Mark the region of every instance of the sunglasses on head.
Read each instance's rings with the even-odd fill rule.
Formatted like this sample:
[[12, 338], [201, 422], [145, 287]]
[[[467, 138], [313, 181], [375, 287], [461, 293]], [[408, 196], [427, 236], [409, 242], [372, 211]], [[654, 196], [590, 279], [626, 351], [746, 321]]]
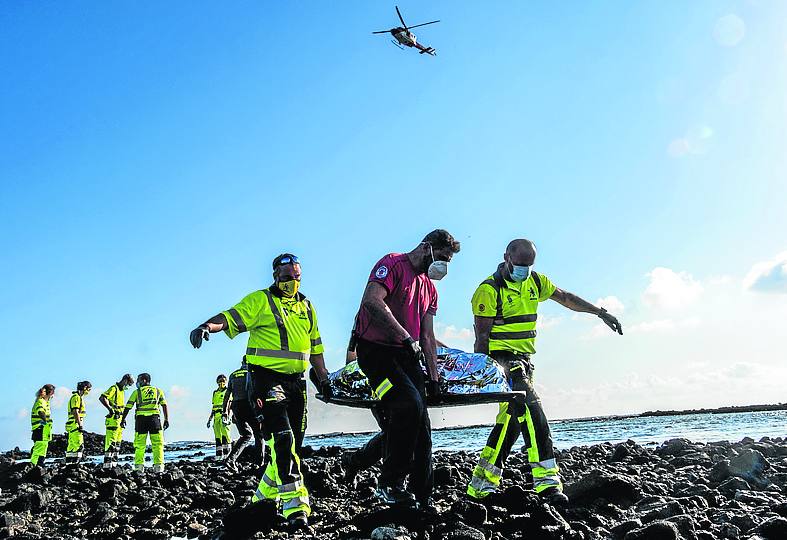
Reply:
[[299, 260], [297, 256], [286, 256], [277, 261], [276, 266], [277, 267], [282, 265], [293, 264], [299, 264]]

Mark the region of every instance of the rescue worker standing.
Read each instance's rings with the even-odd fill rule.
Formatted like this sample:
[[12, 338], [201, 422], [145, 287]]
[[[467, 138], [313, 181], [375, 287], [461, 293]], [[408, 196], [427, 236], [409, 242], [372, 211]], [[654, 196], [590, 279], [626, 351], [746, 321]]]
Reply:
[[228, 418], [224, 412], [224, 402], [227, 391], [227, 379], [225, 375], [221, 374], [215, 379], [219, 387], [213, 391], [212, 398], [212, 409], [206, 427], [210, 428], [212, 423], [214, 434], [216, 449], [216, 461], [225, 459], [229, 455], [230, 447], [230, 436], [228, 426], [224, 421]]
[[84, 423], [85, 411], [84, 398], [90, 391], [93, 385], [88, 381], [82, 381], [77, 384], [77, 390], [73, 392], [68, 404], [68, 416], [66, 424], [67, 440], [67, 444], [65, 464], [75, 464], [82, 460], [84, 445]]
[[[385, 454], [378, 482], [377, 496], [386, 504], [429, 507], [433, 485], [431, 427], [426, 402], [426, 394], [439, 395], [439, 383], [436, 362], [436, 344], [433, 328], [433, 319], [437, 310], [437, 291], [430, 279], [440, 280], [446, 275], [448, 263], [461, 246], [446, 230], [439, 229], [429, 233], [416, 248], [409, 252], [388, 254], [375, 264], [369, 277], [356, 321], [357, 344], [356, 348], [359, 366], [366, 375], [380, 408]], [[428, 384], [424, 379], [421, 363], [427, 364]], [[409, 485], [404, 485], [409, 475]]]
[[223, 406], [223, 413], [229, 416], [230, 410], [240, 437], [233, 445], [227, 461], [229, 467], [233, 467], [247, 445], [254, 439], [254, 463], [259, 466], [263, 463], [264, 450], [260, 428], [260, 424], [250, 404], [247, 388], [248, 368], [245, 355], [243, 356], [241, 366], [229, 375], [228, 390], [225, 394]]
[[[127, 417], [132, 408], [136, 407], [135, 413], [134, 470], [144, 470], [144, 457], [147, 446], [147, 440], [149, 435], [152, 449], [154, 470], [161, 472], [164, 470], [164, 446], [163, 431], [169, 428], [168, 408], [163, 391], [151, 385], [151, 376], [147, 373], [142, 373], [137, 376], [136, 387], [125, 406], [121, 422], [121, 428], [125, 428]], [[162, 425], [159, 409], [163, 412], [164, 420]]]
[[34, 443], [31, 453], [30, 462], [34, 465], [38, 465], [43, 466], [47, 453], [49, 441], [52, 439], [52, 422], [50, 406], [50, 401], [55, 392], [55, 386], [51, 384], [46, 384], [40, 388], [36, 394], [36, 399], [31, 411], [31, 417], [32, 439]]
[[191, 332], [190, 341], [196, 349], [213, 333], [223, 331], [231, 338], [248, 331], [249, 335], [246, 353], [251, 385], [251, 398], [262, 418], [262, 430], [272, 458], [263, 474], [252, 502], [263, 500], [282, 501], [281, 511], [292, 527], [305, 527], [311, 510], [308, 493], [301, 473], [299, 454], [306, 427], [306, 384], [303, 374], [311, 362], [322, 384], [328, 383], [316, 312], [312, 304], [299, 290], [301, 278], [301, 264], [296, 256], [286, 253], [278, 256], [272, 262], [274, 283], [267, 288], [249, 294], [233, 307], [213, 317]]
[[111, 468], [117, 466], [122, 438], [122, 430], [120, 423], [125, 403], [125, 390], [132, 385], [134, 381], [131, 375], [127, 373], [122, 376], [121, 380], [114, 384], [99, 396], [99, 402], [109, 411], [105, 417], [105, 441], [104, 446], [105, 452], [103, 466], [105, 468]]
[[468, 495], [480, 500], [499, 489], [504, 463], [521, 432], [524, 436], [533, 479], [535, 492], [553, 504], [564, 504], [569, 501], [563, 493], [550, 430], [540, 399], [535, 391], [531, 358], [534, 352], [538, 303], [551, 299], [574, 311], [595, 314], [615, 332], [622, 334], [622, 327], [614, 316], [571, 293], [559, 289], [544, 275], [532, 271], [536, 256], [535, 245], [528, 240], [518, 239], [510, 242], [504, 255], [504, 259], [495, 272], [479, 285], [472, 298], [475, 332], [475, 352], [491, 355], [504, 369], [512, 383], [512, 390], [526, 390], [526, 397], [500, 404], [496, 422], [474, 470], [467, 491]]

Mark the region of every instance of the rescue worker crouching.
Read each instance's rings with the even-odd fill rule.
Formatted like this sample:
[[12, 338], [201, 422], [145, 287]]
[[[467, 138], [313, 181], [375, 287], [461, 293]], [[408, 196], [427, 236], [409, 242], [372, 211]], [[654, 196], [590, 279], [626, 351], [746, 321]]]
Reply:
[[531, 271], [536, 255], [535, 245], [528, 240], [519, 239], [509, 242], [502, 262], [496, 271], [478, 286], [471, 300], [476, 337], [474, 350], [491, 356], [502, 366], [512, 382], [512, 390], [526, 392], [524, 399], [516, 398], [507, 403], [500, 403], [495, 425], [473, 471], [466, 493], [473, 498], [482, 499], [497, 491], [502, 479], [504, 463], [521, 432], [524, 436], [535, 492], [552, 504], [564, 504], [569, 501], [562, 491], [562, 484], [554, 452], [550, 428], [539, 397], [534, 387], [532, 356], [535, 352], [536, 322], [539, 303], [551, 299], [574, 311], [597, 314], [614, 332], [622, 334], [622, 327], [614, 316], [571, 293], [559, 289], [544, 275]]
[[191, 344], [198, 349], [211, 333], [224, 331], [231, 339], [244, 332], [249, 332], [246, 356], [250, 380], [250, 398], [262, 419], [262, 432], [270, 453], [270, 461], [263, 474], [252, 502], [264, 500], [281, 502], [281, 513], [293, 527], [306, 527], [311, 509], [308, 492], [301, 473], [299, 453], [306, 428], [306, 383], [303, 375], [311, 362], [322, 384], [327, 385], [328, 380], [323, 357], [324, 350], [318, 327], [318, 319], [313, 305], [299, 290], [301, 279], [301, 264], [296, 256], [286, 253], [278, 256], [272, 262], [274, 284], [266, 288], [249, 294], [233, 307], [215, 316], [192, 331], [190, 335]]
[[223, 413], [228, 416], [231, 412], [232, 420], [238, 430], [239, 438], [232, 445], [231, 451], [227, 459], [227, 467], [234, 468], [239, 458], [248, 444], [254, 439], [254, 465], [259, 466], [263, 464], [264, 449], [259, 421], [250, 403], [248, 391], [248, 367], [245, 355], [243, 356], [241, 366], [229, 375], [228, 390], [225, 394], [223, 405]]
[[208, 419], [206, 427], [213, 427], [216, 449], [216, 461], [225, 459], [229, 454], [231, 441], [228, 427], [227, 416], [224, 412], [224, 402], [227, 391], [227, 377], [221, 373], [216, 380], [218, 388], [213, 391], [211, 412]]
[[36, 394], [36, 399], [31, 411], [31, 423], [33, 447], [31, 451], [31, 455], [30, 462], [34, 465], [43, 466], [46, 458], [49, 442], [52, 437], [52, 422], [50, 406], [50, 401], [55, 392], [55, 386], [51, 384], [46, 384], [40, 388]]
[[65, 461], [66, 464], [75, 464], [82, 460], [84, 445], [84, 423], [85, 411], [84, 398], [92, 388], [90, 381], [82, 381], [77, 384], [77, 390], [73, 392], [68, 404], [68, 416], [66, 424], [67, 440], [67, 445]]
[[105, 428], [104, 457], [103, 468], [110, 468], [117, 466], [122, 438], [122, 429], [120, 425], [125, 403], [125, 390], [135, 382], [129, 373], [123, 375], [119, 381], [103, 392], [99, 398], [99, 402], [109, 411], [105, 417]]
[[[121, 422], [121, 428], [125, 428], [127, 415], [135, 407], [134, 470], [144, 470], [144, 457], [147, 446], [147, 440], [149, 435], [152, 449], [154, 469], [160, 472], [164, 470], [164, 444], [163, 431], [169, 428], [168, 408], [163, 391], [151, 385], [151, 376], [147, 373], [142, 373], [137, 376], [136, 387], [125, 406]], [[159, 409], [163, 412], [164, 420], [162, 425]]]

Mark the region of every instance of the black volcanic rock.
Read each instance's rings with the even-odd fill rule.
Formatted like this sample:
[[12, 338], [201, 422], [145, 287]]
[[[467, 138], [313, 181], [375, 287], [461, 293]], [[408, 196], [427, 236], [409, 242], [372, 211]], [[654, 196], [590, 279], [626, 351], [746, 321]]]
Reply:
[[[311, 528], [295, 537], [364, 538], [386, 534], [414, 540], [529, 540], [662, 539], [711, 540], [715, 539], [764, 540], [787, 538], [787, 443], [781, 439], [700, 444], [676, 438], [652, 450], [634, 443], [605, 444], [560, 451], [558, 457], [571, 503], [566, 508], [553, 508], [533, 493], [526, 456], [515, 452], [508, 461], [501, 491], [480, 501], [469, 499], [464, 492], [478, 454], [469, 452], [436, 452], [435, 473], [438, 486], [434, 493], [435, 513], [385, 507], [374, 498], [378, 468], [361, 471], [356, 487], [337, 481], [342, 477], [341, 458], [343, 451], [337, 447], [308, 449], [302, 463], [312, 500]], [[287, 537], [286, 524], [271, 503], [248, 504], [258, 484], [257, 471], [251, 466], [232, 472], [213, 462], [168, 462], [164, 473], [130, 471], [129, 467], [106, 470], [86, 463], [72, 468], [57, 463], [41, 468], [0, 456], [0, 537], [39, 538], [168, 538], [175, 537], [231, 539]]]

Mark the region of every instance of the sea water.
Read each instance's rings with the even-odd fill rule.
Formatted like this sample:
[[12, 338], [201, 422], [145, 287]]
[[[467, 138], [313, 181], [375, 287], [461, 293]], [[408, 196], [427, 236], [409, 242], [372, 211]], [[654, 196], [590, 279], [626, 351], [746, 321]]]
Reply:
[[[550, 422], [555, 447], [562, 450], [605, 442], [617, 443], [631, 439], [640, 444], [652, 447], [672, 438], [686, 438], [696, 442], [727, 441], [736, 442], [748, 436], [756, 440], [765, 437], [787, 437], [787, 411], [767, 411], [763, 412], [714, 414], [706, 413], [669, 416], [606, 418], [559, 420]], [[459, 427], [434, 430], [432, 436], [434, 450], [457, 450], [478, 451], [484, 447], [491, 427], [485, 426]], [[315, 448], [323, 446], [339, 446], [350, 449], [361, 447], [374, 433], [342, 433], [336, 434], [306, 436], [304, 443]], [[213, 443], [190, 442], [187, 449], [176, 450], [178, 443], [173, 444], [173, 451], [167, 451], [167, 460], [188, 459], [201, 459], [205, 456], [213, 455]]]

